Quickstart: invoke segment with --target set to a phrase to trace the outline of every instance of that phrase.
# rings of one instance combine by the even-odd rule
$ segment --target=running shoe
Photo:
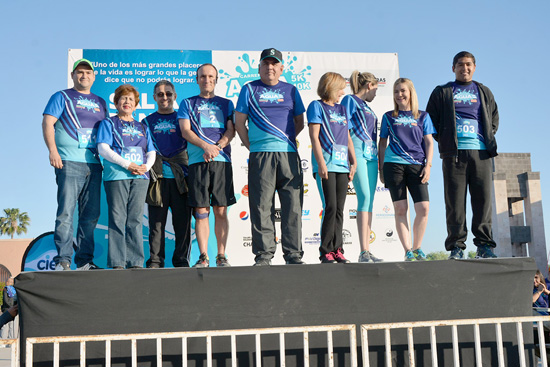
[[[337,263],[337,262],[334,257],[334,253],[328,253],[321,256],[321,263]]]
[[[342,251],[342,248],[338,248],[334,253],[333,251],[333,258],[339,263],[350,263],[350,261],[345,258]]]
[[[405,255],[404,260],[407,261],[415,261],[416,259],[412,251],[408,250]]]
[[[230,265],[226,256],[227,255],[218,254],[216,257],[216,266],[219,267],[229,267],[232,265]]]
[[[55,271],[63,271],[70,270],[70,263],[69,263],[65,261],[60,261],[55,267]]]
[[[483,244],[478,246],[476,254],[476,259],[483,258],[497,258],[497,256],[493,251],[493,247],[490,246],[486,244]]]
[[[449,257],[449,259],[464,259],[464,253],[462,249],[456,246],[451,250],[451,253]]]
[[[380,259],[376,257],[369,251],[364,251],[360,253],[358,262],[359,261],[361,263],[370,263],[368,262],[376,263],[383,262],[383,259]]]
[[[202,253],[199,258],[195,265],[192,267],[200,268],[204,268],[209,267],[209,259],[206,253]]]
[[[427,258],[423,251],[419,248],[420,249],[413,250],[413,254],[416,260],[420,261],[424,261],[428,259]]]

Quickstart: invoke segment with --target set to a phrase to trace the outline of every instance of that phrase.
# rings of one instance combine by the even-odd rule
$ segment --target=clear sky
[[[31,1],[1,1],[0,103],[2,114],[0,141],[0,156],[3,163],[0,184],[0,209],[15,207],[29,213],[31,224],[27,237],[34,237],[53,229],[56,209],[55,178],[41,134],[42,112],[51,94],[66,87],[67,49],[171,49],[194,50],[259,50],[273,46],[283,51],[399,53],[400,76],[412,79],[418,92],[420,105],[424,110],[429,95],[435,86],[453,79],[452,58],[458,51],[468,50],[477,57],[477,70],[473,78],[491,87],[500,110],[500,127],[496,136],[500,152],[530,152],[532,161],[532,171],[540,171],[543,202],[550,199],[548,167],[545,150],[550,132],[549,121],[545,118],[546,82],[536,75],[546,74],[550,58],[548,18],[550,2],[537,0],[526,2],[498,1],[456,2],[436,0],[424,1],[272,1],[123,1]],[[430,183],[431,211],[423,248],[426,252],[443,250],[443,243],[446,235],[441,161],[436,157]],[[550,211],[546,211],[546,233],[550,230]]]

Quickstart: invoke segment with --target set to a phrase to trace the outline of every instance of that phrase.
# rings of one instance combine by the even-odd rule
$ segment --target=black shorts
[[[205,162],[193,164],[189,166],[189,178],[188,176],[189,196],[188,201],[190,207],[208,208],[211,206],[227,207],[236,203],[234,192],[232,166],[230,162],[223,162],[215,161],[213,162]]]
[[[428,183],[422,183],[420,175],[422,171],[423,167],[422,165],[404,164],[386,162],[383,166],[383,172],[385,187],[389,189],[391,197],[393,202],[407,199],[407,188],[414,202],[429,201],[428,187]]]

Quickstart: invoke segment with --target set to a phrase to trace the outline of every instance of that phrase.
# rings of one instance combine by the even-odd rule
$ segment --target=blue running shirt
[[[198,96],[194,96],[183,100],[180,104],[180,108],[178,112],[178,119],[189,119],[192,131],[201,139],[211,144],[216,144],[222,137],[226,131],[228,123],[233,123],[234,106],[232,101],[228,99],[216,96],[209,99]],[[204,150],[190,143],[188,145],[189,165],[204,162],[203,154]],[[214,158],[214,161],[231,162],[231,146],[227,145],[220,154]]]
[[[377,117],[367,104],[365,101],[354,95],[347,95],[342,99],[342,103],[346,108],[350,117],[349,123],[350,121],[351,130],[350,134],[356,151],[361,152],[364,159],[371,161],[377,161],[377,128],[378,122]]]
[[[105,101],[100,97],[92,93],[88,94],[84,94],[79,92],[74,89],[67,89],[55,93],[50,99],[43,113],[54,117],[58,119],[54,126],[55,130],[55,142],[60,156],[62,160],[87,163],[100,163],[96,157],[96,134],[99,123],[109,115]]]
[[[269,86],[260,81],[256,80],[245,85],[241,90],[235,110],[248,115],[248,130],[250,145],[250,152],[297,152],[296,139],[296,133],[294,123],[294,117],[303,114],[305,110],[302,100],[296,87],[288,83],[279,81],[275,86]]]
[[[425,163],[425,157],[423,136],[433,134],[436,132],[429,114],[424,111],[419,111],[419,119],[414,119],[411,111],[400,111],[397,118],[392,116],[393,111],[387,111],[383,117],[381,127],[380,138],[389,138],[389,143],[385,153],[384,162],[404,164],[417,164],[421,165]]]
[[[462,84],[455,82],[453,84],[453,95],[456,117],[456,126],[458,145],[458,150],[485,150],[483,126],[480,123],[480,109],[481,107],[479,95],[479,90],[476,84],[472,82],[468,84]]]
[[[311,102],[307,110],[307,114],[308,124],[321,124],[319,135],[319,140],[321,144],[323,156],[328,172],[333,172],[344,173],[349,172],[348,155],[348,138],[350,127],[349,120],[346,109],[343,105],[339,104],[331,106],[319,100]],[[318,173],[318,163],[312,150],[312,161],[313,173]]]
[[[118,116],[113,116],[100,122],[97,135],[97,143],[106,143],[118,154],[124,158],[138,165],[146,164],[146,153],[155,150],[149,131],[145,125],[135,120],[131,122],[120,120]],[[103,172],[103,180],[108,181],[143,178],[144,179],[149,179],[149,172],[141,176],[133,175],[131,172],[115,163],[103,160],[104,169]]]
[[[179,154],[187,148],[187,142],[182,136],[177,117],[177,111],[170,114],[162,114],[155,112],[142,120],[151,133],[152,141],[157,153],[164,157],[169,158]],[[163,178],[175,178],[169,163],[163,161]]]

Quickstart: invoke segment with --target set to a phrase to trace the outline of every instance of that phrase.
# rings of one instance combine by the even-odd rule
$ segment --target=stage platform
[[[497,259],[431,261],[421,262],[391,262],[375,264],[329,264],[191,269],[149,269],[22,273],[16,279],[16,287],[19,295],[22,347],[26,337],[237,329],[346,324],[357,324],[358,356],[361,356],[359,328],[360,324],[519,316],[532,316],[531,301],[533,277],[537,268],[532,258],[504,258]],[[482,327],[483,357],[488,366],[496,364],[496,339],[494,327]],[[279,366],[278,337],[262,339],[262,366]],[[507,365],[519,365],[515,329],[502,327]],[[238,346],[238,366],[255,366],[254,337],[246,337]],[[327,366],[326,354],[321,351],[327,339],[312,336],[310,342],[311,366]],[[286,366],[302,366],[301,338],[288,338],[287,343]],[[349,351],[346,335],[334,337],[335,366],[349,366]],[[452,345],[449,333],[438,336],[439,366],[452,366]],[[181,343],[164,343],[163,348],[163,366],[181,366]],[[214,366],[231,366],[229,359],[231,350],[227,338],[214,343]],[[461,335],[468,334],[471,339],[460,343],[461,362],[465,366],[474,365],[473,332],[459,329]],[[392,351],[394,366],[406,365],[407,341],[404,333],[391,338],[398,343]],[[189,341],[189,366],[206,366],[204,343]],[[383,337],[382,333],[370,339],[371,366],[383,366]],[[90,343],[87,347],[88,366],[104,366],[104,346]],[[155,366],[155,341],[139,349],[138,366]],[[35,366],[52,366],[52,346],[37,346],[34,353]],[[113,344],[114,367],[129,365],[129,347]],[[78,366],[78,346],[61,348],[62,366]],[[416,342],[426,340],[425,352],[417,353],[417,358],[425,367],[430,365],[428,332],[415,337]],[[525,344],[532,344],[532,329],[524,328]]]

